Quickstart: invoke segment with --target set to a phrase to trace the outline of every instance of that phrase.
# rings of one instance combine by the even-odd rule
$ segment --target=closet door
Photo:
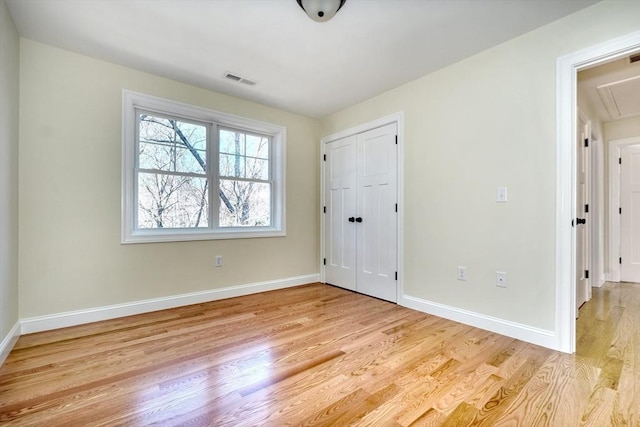
[[[397,266],[397,148],[396,140],[398,126],[394,123],[356,135],[357,154],[356,204],[357,244],[357,261],[356,290],[362,293],[397,303],[397,282],[396,278]]]
[[[393,302],[397,302],[397,211],[397,148],[396,139],[398,126],[394,123],[326,144],[325,177],[325,279],[327,283]]]
[[[326,283],[356,291],[356,224],[355,220],[356,208],[356,137],[352,136],[334,142],[328,143],[325,148],[326,159],[325,164],[325,192],[324,196],[326,211],[324,215],[325,225],[325,279]]]

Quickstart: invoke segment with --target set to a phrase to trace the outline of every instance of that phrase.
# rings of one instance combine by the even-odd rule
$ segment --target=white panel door
[[[396,143],[397,125],[393,123],[357,135],[357,266],[356,291],[385,300],[397,302],[397,283],[396,279],[397,263],[397,215],[396,211],[397,195],[397,147]]]
[[[394,123],[326,144],[324,169],[325,233],[325,282],[392,302],[397,302],[397,169],[397,124]]]
[[[621,148],[620,181],[620,203],[621,207],[620,220],[620,252],[621,256],[620,277],[621,281],[640,283],[640,146],[635,145]]]
[[[356,225],[355,221],[356,209],[356,137],[352,136],[334,142],[328,143],[325,148],[326,159],[325,166],[325,204],[326,212],[324,216],[325,224],[325,282],[331,284],[352,290],[356,290]]]
[[[584,143],[590,137],[590,124],[580,118],[577,132],[578,140],[576,143],[577,148],[576,165],[577,182],[576,203],[576,213],[577,217],[575,221],[576,245],[575,255],[576,257],[576,314],[579,314],[578,308],[591,298],[590,292],[591,290],[588,275],[590,254],[589,237],[587,225],[588,220],[588,210],[586,206],[589,202],[589,197],[590,191],[589,186],[590,180],[589,171],[590,159],[588,145]]]

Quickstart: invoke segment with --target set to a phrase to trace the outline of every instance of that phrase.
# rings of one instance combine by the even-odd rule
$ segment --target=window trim
[[[286,127],[191,105],[127,90],[123,90],[122,119],[122,177],[121,200],[121,244],[228,239],[274,237],[286,236],[286,175]],[[142,110],[208,124],[210,128],[210,151],[207,155],[213,176],[218,174],[217,165],[210,161],[214,154],[213,150],[217,151],[218,127],[237,129],[244,132],[261,134],[270,136],[272,141],[270,165],[270,178],[272,182],[272,225],[268,227],[217,227],[218,220],[211,217],[207,228],[160,229],[139,229],[135,227],[137,211],[135,202],[137,198],[136,149],[136,135],[137,119],[136,110]],[[213,204],[218,205],[217,198],[211,195],[210,211],[214,209]],[[212,192],[215,185],[209,185]],[[219,215],[215,210],[213,215]]]

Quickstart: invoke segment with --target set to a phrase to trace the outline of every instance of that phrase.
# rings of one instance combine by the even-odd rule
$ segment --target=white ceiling
[[[632,63],[625,57],[578,73],[578,80],[579,96],[585,96],[597,115],[600,121],[607,122],[619,120],[640,115],[640,61]]]
[[[316,23],[306,16],[294,0],[5,0],[21,36],[83,54],[308,116],[321,117],[403,84],[595,3],[598,0],[348,0],[335,17],[327,23]],[[226,71],[258,82],[257,86],[249,86],[222,78]]]

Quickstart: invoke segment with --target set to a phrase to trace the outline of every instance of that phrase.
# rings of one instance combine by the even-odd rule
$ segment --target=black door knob
[[[576,222],[578,225],[581,224],[586,224],[586,218],[578,218],[577,217]]]
[[[349,217],[348,220],[350,222],[354,222],[355,220],[355,218],[353,217]]]
[[[359,217],[355,219],[356,222],[360,223],[364,222],[363,221],[362,217]]]

